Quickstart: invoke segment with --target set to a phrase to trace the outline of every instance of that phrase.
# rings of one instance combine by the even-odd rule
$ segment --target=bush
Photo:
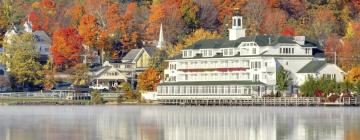
[[[101,96],[100,92],[96,90],[92,93],[91,97],[92,95],[91,102],[93,104],[103,104],[104,102],[102,97]]]
[[[330,102],[334,102],[341,96],[339,96],[335,94],[332,95],[327,98],[327,100]]]

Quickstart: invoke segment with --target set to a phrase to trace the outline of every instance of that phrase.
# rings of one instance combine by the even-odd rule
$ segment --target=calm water
[[[282,107],[190,107],[168,106],[0,106],[0,140],[242,140],[288,140],[330,140],[334,139],[339,140],[360,140],[360,108],[334,108],[312,107],[308,108]]]

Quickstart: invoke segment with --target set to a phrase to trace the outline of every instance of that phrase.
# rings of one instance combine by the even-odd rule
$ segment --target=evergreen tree
[[[290,72],[287,71],[281,66],[277,72],[276,77],[276,81],[277,89],[282,92],[283,91],[285,91],[286,90],[288,86],[291,81],[290,76]]]

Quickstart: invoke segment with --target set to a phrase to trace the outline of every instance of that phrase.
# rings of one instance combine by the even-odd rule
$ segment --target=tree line
[[[51,50],[52,56],[49,68],[61,71],[72,69],[80,63],[82,55],[87,54],[90,58],[94,56],[93,51],[98,52],[102,61],[121,58],[130,49],[151,45],[158,39],[160,24],[163,24],[166,43],[166,56],[176,56],[181,49],[198,40],[208,38],[228,37],[228,30],[231,26],[231,18],[235,9],[239,9],[244,18],[244,25],[247,29],[247,35],[270,34],[293,36],[298,35],[304,35],[319,40],[329,61],[337,60],[338,65],[347,71],[360,63],[358,56],[359,52],[360,24],[359,20],[360,4],[359,0],[248,0],[128,0],[76,0],[72,1],[66,0],[2,0],[0,7],[0,34],[1,46],[5,46],[3,39],[5,32],[15,25],[30,20],[33,25],[33,30],[44,30],[52,39],[52,45]],[[43,70],[45,77],[50,77],[51,70]],[[153,63],[158,66],[162,64]]]

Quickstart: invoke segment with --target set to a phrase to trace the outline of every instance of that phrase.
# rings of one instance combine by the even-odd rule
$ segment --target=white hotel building
[[[222,38],[202,40],[197,42],[183,50],[181,55],[176,56],[168,60],[169,65],[165,72],[165,80],[157,86],[158,99],[165,99],[204,98],[211,99],[226,98],[261,97],[262,95],[276,92],[276,75],[277,71],[281,66],[290,73],[292,84],[287,91],[290,93],[298,93],[298,88],[305,80],[307,76],[311,75],[317,77],[325,75],[334,78],[338,81],[342,81],[345,73],[334,64],[325,62],[324,54],[320,47],[319,43],[304,36],[296,36],[292,37],[268,35],[245,36],[245,30],[243,27],[243,16],[234,16],[232,19],[232,27],[229,31],[229,39]]]

